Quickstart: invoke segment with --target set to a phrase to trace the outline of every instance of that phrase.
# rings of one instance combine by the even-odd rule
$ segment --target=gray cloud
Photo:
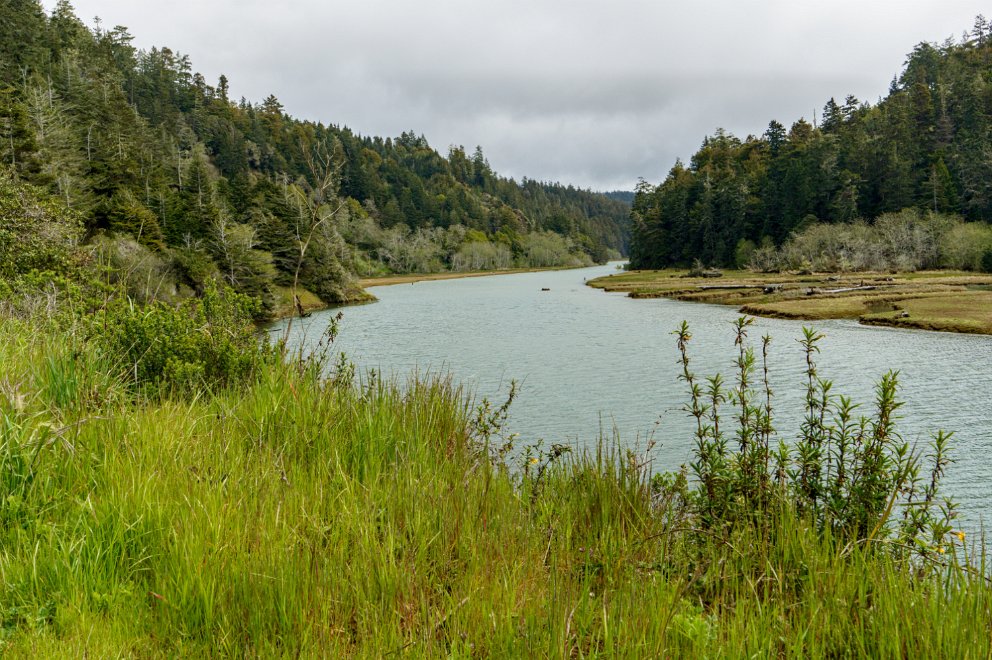
[[[443,152],[451,144],[482,145],[495,169],[508,175],[566,182],[598,189],[631,188],[639,177],[660,180],[678,157],[686,159],[718,126],[739,135],[760,134],[773,117],[788,125],[803,115],[809,120],[828,98],[853,94],[865,100],[877,101],[915,43],[942,40],[969,28],[983,4],[976,0],[881,1],[868,4],[853,0],[689,0],[679,3],[639,0],[488,0],[357,0],[347,1],[293,0],[279,4],[257,0],[177,0],[167,3],[126,0],[76,0],[77,13],[86,20],[99,14],[105,26],[128,25],[139,47],[167,45],[191,56],[195,68],[211,79],[227,74],[234,95],[258,101],[273,92],[294,116],[349,126],[362,134],[395,135],[410,129],[423,134]]]

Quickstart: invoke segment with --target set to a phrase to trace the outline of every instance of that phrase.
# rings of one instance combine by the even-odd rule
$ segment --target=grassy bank
[[[702,494],[680,477],[652,477],[649,461],[608,444],[587,454],[509,448],[502,428],[503,408],[470,405],[459,387],[442,379],[393,385],[373,378],[358,383],[346,366],[324,381],[316,363],[261,355],[245,364],[240,381],[174,388],[109,349],[113,344],[64,323],[4,318],[0,327],[0,650],[6,657],[98,656],[298,655],[538,657],[753,656],[988,657],[992,592],[982,575],[962,569],[966,544],[945,529],[908,554],[884,531],[864,541],[822,525],[812,508],[801,514],[791,505],[740,509],[730,489],[725,500]],[[702,484],[733,486],[736,472],[705,459]],[[700,426],[702,449],[721,438]]]
[[[683,269],[657,271],[637,271],[591,280],[588,285],[610,291],[621,291],[637,298],[671,298],[680,300],[732,305],[751,315],[793,319],[812,320],[843,318],[858,319],[861,323],[931,330],[992,334],[992,276],[958,271],[930,271],[910,273],[858,273],[838,275],[818,274],[799,275],[788,273],[765,274],[746,271],[726,271],[720,278],[688,277]]]
[[[280,286],[275,288],[275,301],[274,318],[279,319],[293,317],[300,313],[295,303],[292,288]],[[317,296],[303,287],[299,287],[296,292],[305,313],[324,309],[333,306],[326,303]],[[365,285],[360,283],[358,286],[354,287],[346,299],[332,304],[335,306],[361,304],[373,302],[377,299],[371,294],[365,291]]]

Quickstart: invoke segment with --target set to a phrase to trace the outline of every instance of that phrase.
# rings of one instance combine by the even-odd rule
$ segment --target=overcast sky
[[[789,125],[801,116],[811,120],[831,96],[877,101],[916,43],[960,36],[983,9],[979,0],[685,0],[677,3],[664,0],[281,0],[75,0],[76,13],[89,24],[99,15],[105,27],[127,25],[140,48],[166,45],[191,57],[194,67],[213,84],[222,72],[230,79],[231,95],[257,102],[274,93],[292,116],[348,126],[361,134],[391,136],[412,129],[445,154],[449,145],[482,146],[493,168],[504,175],[559,181],[600,190],[632,189],[639,177],[659,182],[677,158],[688,159],[706,135],[721,127],[742,137],[763,132],[771,118]]]

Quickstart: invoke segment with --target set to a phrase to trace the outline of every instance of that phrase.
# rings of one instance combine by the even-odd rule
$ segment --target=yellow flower
[[[946,550],[942,547],[938,547],[937,549],[940,554],[945,554]]]
[[[536,457],[532,457],[530,460],[530,463],[533,464],[537,464],[539,461],[540,460]]]
[[[964,531],[958,531],[957,534],[959,541],[964,542],[965,540],[966,535]]]

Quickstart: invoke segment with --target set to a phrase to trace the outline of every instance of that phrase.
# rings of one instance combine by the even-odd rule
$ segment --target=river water
[[[383,375],[404,378],[414,372],[449,373],[479,397],[502,403],[512,379],[520,384],[519,396],[511,409],[509,430],[520,434],[518,447],[541,440],[546,444],[594,445],[600,436],[617,434],[624,444],[643,447],[650,436],[657,441],[653,454],[656,470],[676,469],[690,459],[694,423],[682,409],[686,399],[673,332],[685,319],[690,325],[692,370],[701,377],[719,372],[732,384],[736,352],[732,323],[740,314],[732,307],[664,300],[637,300],[587,287],[584,280],[616,272],[616,264],[583,269],[481,277],[376,287],[372,290],[381,302],[345,309],[336,346],[363,372],[374,368]],[[945,493],[959,501],[963,527],[973,531],[992,516],[992,337],[860,326],[851,320],[815,321],[815,328],[825,335],[817,361],[820,375],[834,381],[833,393],[849,395],[870,414],[875,384],[888,370],[898,370],[903,407],[899,428],[904,438],[923,447],[938,428],[953,432],[954,459],[944,482]],[[759,356],[761,335],[771,334],[770,371],[776,427],[782,439],[795,439],[803,413],[805,369],[800,345],[803,322],[758,318],[749,334]],[[327,310],[292,323],[290,345],[315,342],[337,310]],[[284,321],[270,328],[274,335],[284,330]],[[731,428],[729,406],[725,423]]]

